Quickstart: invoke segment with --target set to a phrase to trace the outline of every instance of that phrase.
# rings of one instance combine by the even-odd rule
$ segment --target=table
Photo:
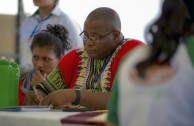
[[[65,112],[51,111],[33,112],[10,112],[0,111],[0,126],[82,126],[84,125],[68,124],[61,124],[61,119],[71,115],[79,114],[79,112]]]

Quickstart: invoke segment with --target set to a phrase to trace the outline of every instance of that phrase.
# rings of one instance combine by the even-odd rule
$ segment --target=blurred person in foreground
[[[28,69],[24,68],[21,68],[20,84],[19,91],[19,105],[23,105],[24,97],[27,92],[32,91],[32,87],[44,80],[47,74],[49,74],[57,65],[59,61],[64,54],[64,49],[68,50],[70,45],[68,41],[68,34],[69,36],[67,29],[62,25],[53,25],[49,24],[48,26],[47,24],[47,29],[41,31],[35,35],[32,41],[31,47],[32,57],[33,70]]]
[[[161,14],[154,23],[149,26],[145,35],[149,46],[142,46],[137,48],[127,55],[121,64],[117,74],[112,92],[108,109],[108,126],[114,126],[118,125],[123,126],[193,126],[194,124],[194,73],[194,0],[164,0],[161,13]]]
[[[66,53],[68,52],[72,49],[82,46],[82,40],[79,34],[81,32],[81,28],[79,27],[78,29],[78,24],[76,23],[74,19],[73,19],[67,14],[60,9],[59,4],[60,1],[58,0],[33,0],[34,6],[38,7],[38,8],[34,13],[33,15],[29,16],[26,17],[22,23],[20,29],[20,57],[20,65],[22,66],[31,67],[32,69],[33,65],[31,63],[31,57],[32,55],[30,50],[30,46],[34,36],[35,35],[42,30],[46,30],[47,25],[50,24],[54,25],[57,24],[63,25],[67,30],[69,32],[68,41],[70,44],[70,46],[71,48],[67,50],[63,50],[65,54]]]
[[[131,49],[143,44],[143,43],[137,40],[124,38],[124,37],[121,31],[121,22],[118,13],[114,10],[110,8],[105,7],[101,7],[92,11],[87,17],[84,24],[84,31],[79,35],[83,38],[84,47],[73,50],[64,56],[60,61],[56,69],[53,70],[47,77],[45,81],[43,81],[38,85],[36,87],[42,99],[37,99],[35,94],[33,92],[29,93],[28,102],[30,105],[35,104],[48,105],[52,105],[56,108],[62,108],[65,106],[73,105],[75,106],[80,105],[88,108],[99,109],[106,109],[110,92],[112,87],[112,83],[119,63],[125,54],[131,51]]]

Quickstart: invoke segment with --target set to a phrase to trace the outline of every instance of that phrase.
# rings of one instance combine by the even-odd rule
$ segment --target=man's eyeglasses
[[[105,38],[106,37],[114,31],[112,31],[104,35],[94,34],[90,36],[86,35],[84,32],[84,31],[80,33],[80,35],[83,41],[85,42],[89,39],[91,41],[95,43],[95,42]]]

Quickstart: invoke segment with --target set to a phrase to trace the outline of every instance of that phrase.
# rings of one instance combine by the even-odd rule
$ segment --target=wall
[[[15,51],[16,43],[15,45],[16,41],[16,16],[14,15],[2,15],[1,13],[0,18],[0,22],[1,20],[0,27],[0,57],[3,56],[5,56],[9,58],[14,58],[15,60],[16,56]]]

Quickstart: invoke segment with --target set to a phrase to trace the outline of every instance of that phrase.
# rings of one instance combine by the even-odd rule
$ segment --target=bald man
[[[29,97],[26,100],[28,105],[37,104],[48,105],[52,104],[56,108],[61,108],[67,105],[80,105],[88,108],[99,109],[106,109],[112,85],[119,63],[124,55],[129,52],[135,47],[143,43],[137,40],[124,38],[121,31],[121,23],[120,18],[117,12],[110,8],[105,7],[101,7],[92,11],[87,17],[85,21],[83,31],[80,35],[83,40],[84,47],[73,50],[63,57],[56,68],[48,76],[47,74],[47,79],[43,81],[35,87],[38,89],[39,95],[41,98],[37,99],[35,94],[33,92],[29,93]]]

